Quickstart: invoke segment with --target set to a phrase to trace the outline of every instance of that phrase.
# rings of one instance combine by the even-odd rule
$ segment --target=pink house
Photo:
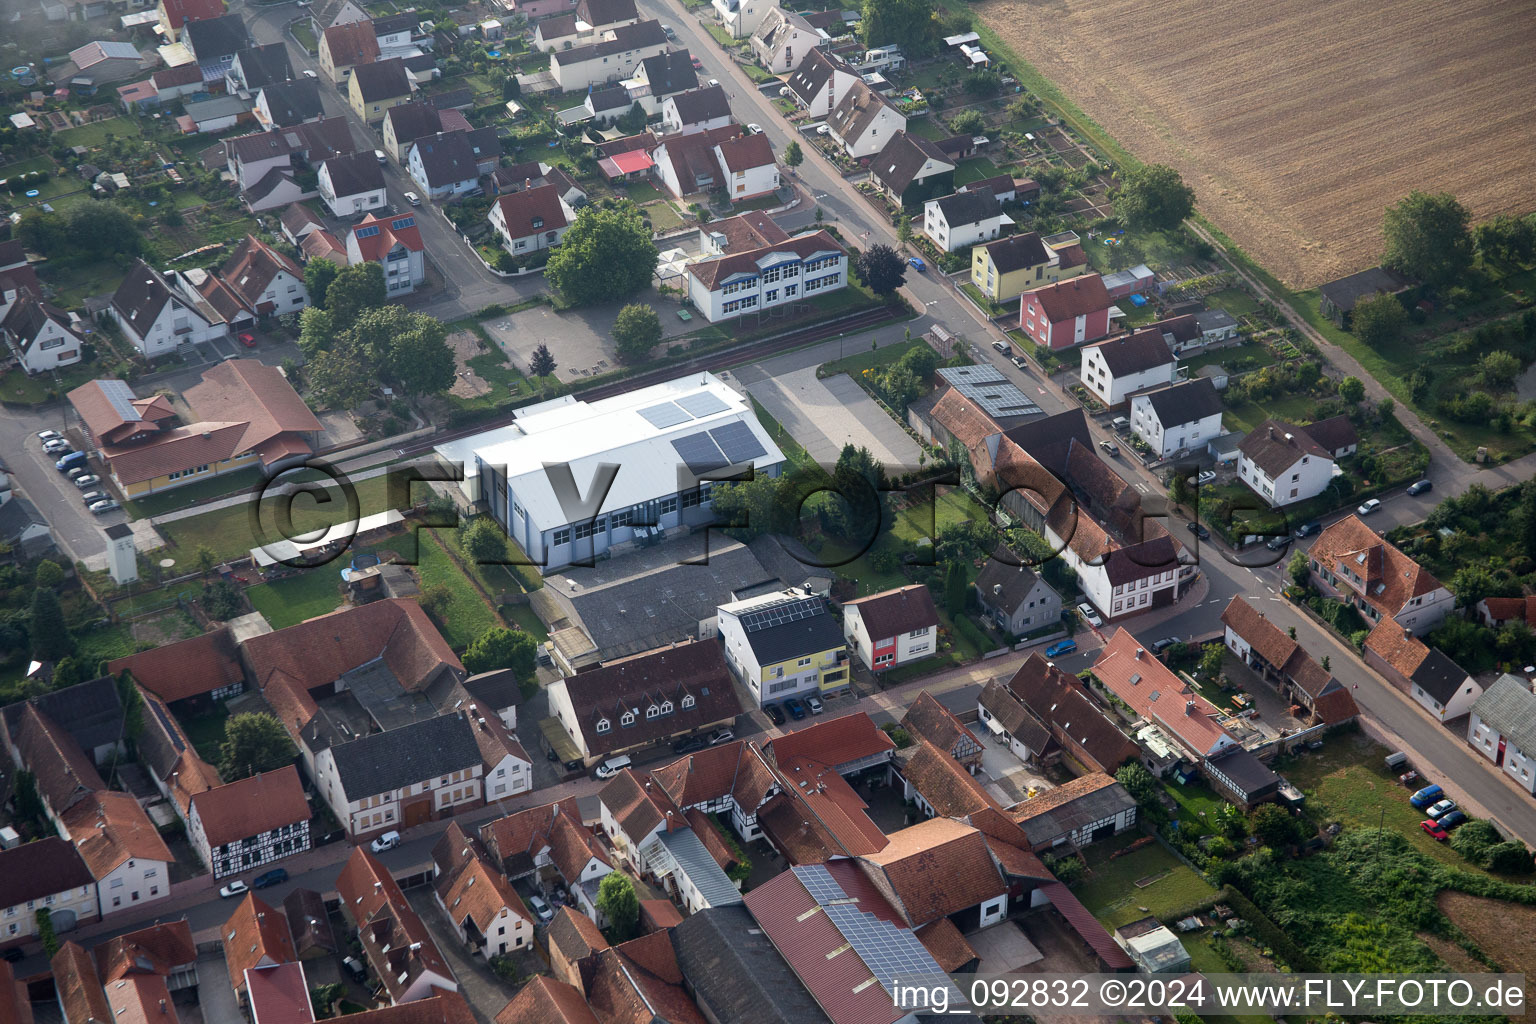
[[[1053,350],[1059,350],[1105,337],[1109,332],[1109,312],[1112,301],[1099,274],[1087,274],[1021,294],[1020,324],[1022,331],[1038,344]]]

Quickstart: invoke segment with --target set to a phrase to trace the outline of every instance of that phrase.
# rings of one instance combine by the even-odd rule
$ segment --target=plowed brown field
[[[1200,210],[1252,256],[1290,286],[1308,286],[1372,265],[1380,255],[1382,210],[1413,189],[1454,192],[1476,217],[1536,209],[1536,4],[1526,0],[1097,0],[986,0],[974,7],[985,22],[1139,159],[1173,165],[1197,191]]]

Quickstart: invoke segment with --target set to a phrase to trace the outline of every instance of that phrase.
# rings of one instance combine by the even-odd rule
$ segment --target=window
[[[675,514],[678,510],[678,498],[675,496],[662,499],[658,504],[657,509],[657,515],[660,516]]]
[[[611,728],[611,722],[605,718],[599,720],[596,724],[596,732],[600,734],[607,733]]]
[[[909,632],[908,637],[910,639],[919,638],[924,636],[929,632],[928,627],[925,627]]]
[[[768,291],[764,297],[764,301],[769,303],[777,301],[780,293],[778,289],[773,289]]]
[[[551,543],[557,546],[567,544],[571,541],[572,532],[570,528],[561,528],[552,532]]]
[[[662,703],[659,710],[661,715],[669,715],[673,713],[674,707],[671,701],[667,700]]]
[[[605,519],[601,517],[594,521],[576,524],[574,528],[576,539],[589,539],[594,533],[601,532],[605,529]]]
[[[635,716],[632,712],[626,711],[621,716],[621,726],[627,727],[633,725],[635,720]]]
[[[656,718],[659,714],[659,708],[653,704],[647,707],[646,712],[646,716],[647,720]]]
[[[542,229],[544,224],[544,219],[540,216],[534,216],[531,221],[531,226],[535,229]]]
[[[695,699],[691,694],[687,694],[682,698],[681,707],[685,710],[692,708],[696,704]]]
[[[798,659],[798,667],[804,667],[810,665],[812,659],[808,657]]]

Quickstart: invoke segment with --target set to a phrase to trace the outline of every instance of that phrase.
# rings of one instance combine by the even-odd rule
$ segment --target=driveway
[[[40,429],[60,429],[56,414],[29,414],[24,440],[9,449],[7,461],[21,493],[31,501],[52,529],[55,540],[70,559],[84,561],[92,568],[106,568],[106,545],[103,531],[107,526],[128,521],[122,509],[98,516],[90,512],[81,499],[82,491],[55,467],[56,457],[45,453],[35,434]],[[81,443],[78,431],[67,434],[78,449]],[[85,489],[111,491],[110,487],[103,483]],[[101,465],[93,462],[90,467],[93,473],[101,475]],[[7,434],[20,425],[14,422],[7,426]]]

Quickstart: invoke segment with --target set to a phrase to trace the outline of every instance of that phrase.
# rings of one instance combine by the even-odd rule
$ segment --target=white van
[[[381,835],[370,843],[371,851],[376,854],[395,848],[401,841],[400,832],[392,830]]]
[[[595,769],[595,776],[600,779],[608,779],[615,776],[627,768],[631,767],[632,761],[628,755],[620,755],[604,762]]]

